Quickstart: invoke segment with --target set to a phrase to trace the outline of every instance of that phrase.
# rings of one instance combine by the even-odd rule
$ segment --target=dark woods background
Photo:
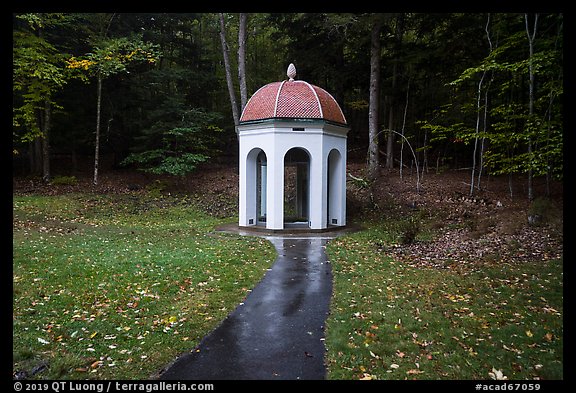
[[[438,170],[471,167],[479,174],[522,174],[562,179],[563,19],[563,14],[481,13],[311,14],[247,14],[243,31],[239,14],[183,14],[120,13],[46,14],[13,14],[13,164],[15,176],[42,176],[46,182],[58,175],[93,174],[95,164],[102,173],[117,168],[132,168],[181,176],[192,173],[205,161],[236,165],[237,143],[221,39],[223,21],[231,76],[239,112],[241,108],[239,80],[244,74],[248,98],[263,84],[286,79],[286,67],[293,62],[299,78],[327,89],[340,104],[351,128],[348,139],[350,160],[367,161],[369,144],[377,142],[379,166],[390,168],[409,167],[417,163],[423,168]],[[378,81],[377,136],[369,140],[369,129],[371,62],[375,55],[380,63],[374,75]],[[238,49],[245,33],[245,68],[239,62]],[[417,161],[411,155],[407,142],[415,150]],[[375,39],[381,48],[374,52]]]

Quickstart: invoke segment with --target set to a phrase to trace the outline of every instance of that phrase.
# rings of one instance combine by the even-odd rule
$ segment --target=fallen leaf
[[[419,374],[423,373],[423,371],[416,369],[413,369],[409,370],[405,373],[410,375],[413,374]]]
[[[550,313],[560,315],[559,311],[558,311],[555,309],[551,307],[543,307],[543,311],[546,313]]]
[[[525,332],[528,337],[533,337],[533,333],[529,330],[528,330]]]
[[[496,380],[506,380],[508,379],[503,373],[501,370],[496,370],[493,366],[492,371],[487,374],[493,379]]]
[[[96,368],[100,366],[103,362],[99,360],[94,362],[93,362],[90,367],[92,368]]]

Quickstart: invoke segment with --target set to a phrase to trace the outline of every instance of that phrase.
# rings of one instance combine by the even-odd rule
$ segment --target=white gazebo
[[[297,71],[291,63],[287,73],[289,79],[268,84],[260,88],[248,101],[242,113],[237,129],[239,137],[239,227],[261,226],[269,230],[282,230],[296,227],[323,230],[332,227],[346,226],[346,147],[348,127],[340,106],[330,94],[322,88],[300,80],[294,80]]]

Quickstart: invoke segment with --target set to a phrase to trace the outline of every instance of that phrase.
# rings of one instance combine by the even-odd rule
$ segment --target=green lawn
[[[511,379],[563,379],[563,271],[562,260],[515,263],[494,262],[483,264],[481,268],[452,270],[411,266],[391,259],[380,246],[393,243],[398,236],[373,223],[368,230],[333,240],[327,248],[334,273],[334,286],[331,312],[326,325],[327,361],[330,379],[489,379],[499,377]]]
[[[216,233],[212,229],[223,221],[203,215],[187,198],[129,195],[68,194],[60,196],[15,196],[13,202],[14,220],[13,235],[13,372],[26,372],[29,379],[83,379],[87,378],[146,379],[153,375],[180,354],[190,350],[232,310],[261,278],[276,256],[274,248],[264,239]]]
[[[185,197],[154,197],[145,194],[128,195],[71,194],[59,196],[14,196],[13,263],[13,370],[33,379],[148,379],[184,351],[189,351],[248,294],[277,256],[271,244],[262,239],[217,233],[212,229],[223,221],[207,216]],[[489,379],[498,375],[513,379],[563,379],[563,260],[523,262],[480,261],[471,269],[443,269],[412,266],[392,259],[386,252],[386,246],[397,242],[404,227],[395,221],[394,225],[370,224],[367,230],[333,240],[327,248],[334,274],[333,300],[326,327],[328,376],[332,379]],[[430,241],[431,234],[423,231],[420,241]]]

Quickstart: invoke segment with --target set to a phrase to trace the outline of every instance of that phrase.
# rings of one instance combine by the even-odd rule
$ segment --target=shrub
[[[556,212],[556,209],[553,203],[550,199],[542,197],[538,197],[531,204],[528,210],[528,223],[531,225],[539,225],[549,221],[553,217]]]
[[[57,176],[55,177],[54,177],[50,183],[52,184],[50,185],[76,185],[78,182],[76,177],[74,176]]]
[[[400,224],[400,242],[405,245],[414,243],[417,237],[421,230],[420,222],[416,217],[411,217],[405,221]]]

